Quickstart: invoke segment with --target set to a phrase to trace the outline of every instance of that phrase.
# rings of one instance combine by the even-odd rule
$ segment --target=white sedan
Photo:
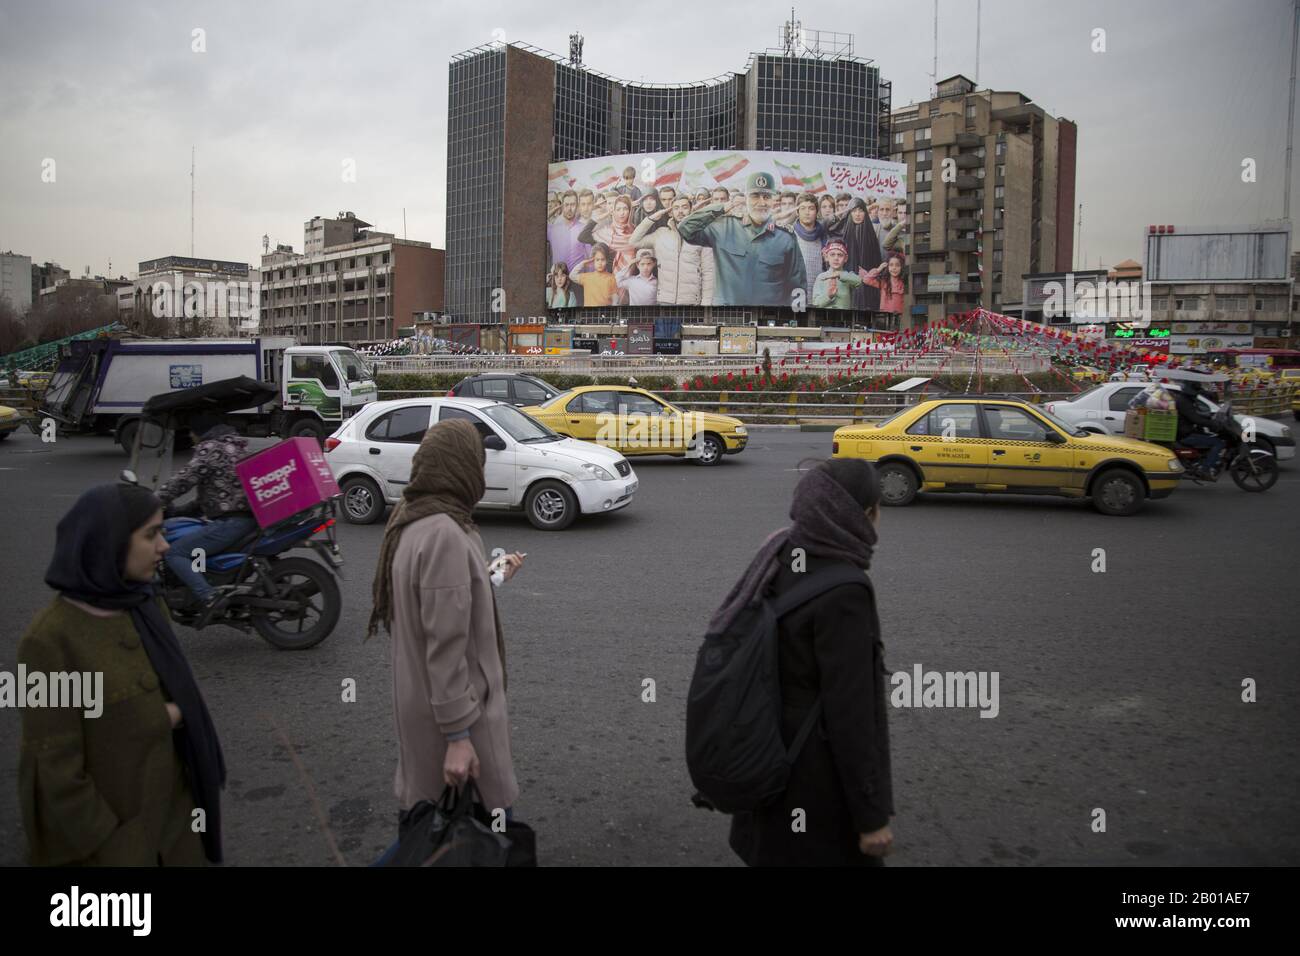
[[[414,454],[427,429],[437,422],[460,418],[477,427],[484,440],[486,493],[477,506],[481,509],[524,510],[533,526],[543,530],[563,530],[580,515],[618,510],[630,504],[639,486],[630,464],[617,452],[593,443],[564,438],[507,403],[487,399],[439,397],[392,400],[370,403],[325,441],[326,456],[342,493],[344,520],[365,525],[382,519],[386,505],[396,505],[409,481]]]
[[[1132,382],[1108,382],[1097,385],[1068,401],[1055,401],[1044,404],[1046,410],[1068,424],[1100,434],[1123,435],[1128,404],[1148,384]],[[1279,462],[1292,459],[1295,454],[1295,440],[1289,427],[1271,419],[1263,417],[1253,417],[1258,444],[1272,452]],[[1202,394],[1197,399],[1198,404],[1208,416],[1218,409],[1218,405]],[[1171,382],[1164,384],[1167,389],[1178,390],[1178,383]],[[1237,422],[1243,422],[1245,416],[1233,414]]]

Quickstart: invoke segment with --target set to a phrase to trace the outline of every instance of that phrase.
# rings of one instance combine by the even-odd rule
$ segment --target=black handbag
[[[509,867],[537,867],[536,844],[536,833],[530,825],[516,820],[506,820],[504,835],[511,844],[505,865]],[[474,812],[479,821],[490,827],[493,821],[490,812],[480,803],[476,803]]]
[[[446,787],[436,804],[425,801],[419,802],[403,815],[399,823],[399,847],[387,866],[432,866],[445,867],[474,866],[499,867],[507,865],[512,845],[506,834],[497,833],[481,819],[487,810],[475,810],[481,806],[475,785],[471,778],[459,792],[450,786]]]

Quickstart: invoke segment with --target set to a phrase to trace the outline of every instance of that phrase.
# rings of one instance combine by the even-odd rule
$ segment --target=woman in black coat
[[[893,846],[889,821],[893,809],[887,717],[886,671],[873,593],[871,588],[849,583],[834,588],[783,617],[778,625],[783,740],[788,748],[820,695],[823,713],[793,765],[787,790],[781,799],[758,810],[734,814],[729,845],[748,865],[880,865]],[[797,486],[790,514],[795,524],[770,538],[715,618],[715,623],[759,594],[780,595],[819,569],[841,561],[866,571],[876,539],[880,494],[874,466],[856,459],[832,459],[809,471]]]
[[[862,198],[854,198],[847,209],[827,227],[827,232],[832,236],[843,239],[847,245],[848,256],[844,269],[854,275],[860,270],[870,271],[881,264],[883,257],[879,238],[869,218],[867,205]],[[854,310],[876,311],[880,310],[880,291],[866,283],[853,289],[852,306]]]

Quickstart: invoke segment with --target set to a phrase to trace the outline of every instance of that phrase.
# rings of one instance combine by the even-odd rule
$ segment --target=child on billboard
[[[857,274],[844,269],[849,254],[846,243],[840,239],[830,239],[822,249],[822,255],[830,267],[816,278],[811,305],[816,308],[851,309],[853,305],[852,299],[853,291],[862,285],[863,279]]]
[[[612,306],[618,294],[618,283],[611,267],[613,256],[608,245],[602,242],[598,242],[593,246],[591,256],[583,260],[570,276],[582,288],[584,306]]]

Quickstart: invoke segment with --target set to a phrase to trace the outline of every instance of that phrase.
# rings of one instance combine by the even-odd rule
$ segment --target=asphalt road
[[[1050,499],[940,497],[885,512],[872,573],[891,670],[998,671],[1001,709],[993,720],[972,709],[891,709],[897,848],[890,865],[1300,864],[1300,762],[1297,741],[1300,658],[1295,597],[1300,467],[1287,466],[1272,492],[1248,496],[1229,484],[1184,488],[1131,519],[1103,518],[1081,503]],[[748,450],[712,470],[663,458],[635,463],[642,487],[633,506],[552,535],[534,531],[521,516],[484,516],[484,544],[529,553],[525,568],[499,592],[507,645],[513,744],[522,793],[515,810],[538,829],[542,864],[731,864],[726,818],[693,808],[683,757],[684,701],[695,653],[708,617],[768,532],[784,523],[800,459],[829,454],[828,433],[758,432]],[[233,630],[179,631],[221,733],[230,772],[224,816],[231,865],[365,865],[396,835],[388,639],[362,642],[382,525],[341,528],[346,610],[335,634],[315,650],[288,654]],[[88,485],[113,480],[125,460],[106,439],[66,439],[51,447],[22,432],[0,445],[0,670],[14,670],[17,639],[51,594],[41,583],[58,517]],[[19,864],[25,854],[16,791],[20,714],[0,710],[0,864]],[[1258,681],[1258,703],[1241,702],[1242,679]],[[358,702],[341,702],[343,679],[357,680]],[[1093,808],[1106,810],[1107,832],[1092,832]],[[656,681],[657,702],[642,702],[644,678]],[[1105,548],[1107,572],[1092,572],[1095,548]]]

